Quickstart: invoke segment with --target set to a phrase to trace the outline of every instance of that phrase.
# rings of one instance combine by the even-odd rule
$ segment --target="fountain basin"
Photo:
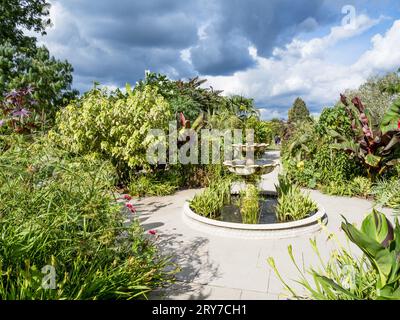
[[[207,218],[196,213],[191,209],[188,201],[184,203],[183,212],[183,220],[191,227],[196,230],[217,236],[248,239],[278,239],[295,237],[305,235],[310,235],[318,231],[322,228],[322,224],[327,224],[327,216],[324,208],[318,205],[318,211],[309,217],[297,221],[278,223],[256,224],[246,224],[222,221]],[[272,190],[269,194],[273,194]]]
[[[235,149],[240,151],[241,152],[254,151],[261,152],[265,152],[269,144],[263,143],[255,143],[253,144],[234,144],[232,145]]]
[[[229,160],[222,162],[227,167],[229,171],[238,175],[251,175],[256,173],[261,175],[271,173],[277,165],[280,165],[276,162],[269,162],[262,159],[260,160],[255,160],[254,164],[250,164],[246,163],[246,160]]]

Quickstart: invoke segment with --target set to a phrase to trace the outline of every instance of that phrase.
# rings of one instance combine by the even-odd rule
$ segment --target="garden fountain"
[[[250,176],[255,174],[260,175],[266,174],[272,172],[278,164],[277,162],[269,160],[265,158],[261,158],[255,159],[254,156],[260,154],[265,154],[266,148],[270,145],[263,143],[254,143],[252,144],[233,144],[232,146],[235,152],[234,151],[235,156],[239,156],[240,158],[224,161],[223,164],[228,167],[229,171],[238,175],[245,176]],[[247,155],[244,159],[241,157],[243,152]]]
[[[270,145],[263,143],[247,143],[245,144],[233,144],[234,155],[233,160],[228,160],[223,162],[229,171],[243,178],[243,182],[234,182],[231,186],[230,192],[232,196],[231,202],[221,208],[219,218],[213,219],[198,214],[191,209],[189,201],[185,203],[183,213],[184,219],[188,225],[200,231],[222,236],[229,237],[253,239],[275,239],[293,237],[318,231],[321,227],[321,222],[326,224],[327,218],[324,209],[319,206],[317,211],[312,213],[307,217],[300,220],[288,222],[278,222],[275,218],[275,207],[277,203],[277,194],[275,190],[266,190],[262,189],[257,185],[260,177],[270,173],[279,165],[279,162],[267,156],[266,148]],[[259,192],[259,218],[257,223],[251,224],[247,224],[243,223],[240,204],[238,204],[240,199],[240,194],[250,187],[254,189],[255,185]]]

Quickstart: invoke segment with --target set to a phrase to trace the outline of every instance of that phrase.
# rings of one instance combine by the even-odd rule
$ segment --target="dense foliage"
[[[174,81],[161,74],[147,73],[145,79],[132,88],[127,84],[125,94],[119,90],[109,91],[95,87],[80,98],[72,102],[58,114],[55,127],[50,134],[53,140],[74,154],[84,154],[95,151],[100,157],[111,161],[117,169],[121,184],[125,185],[134,193],[140,195],[166,195],[180,188],[190,186],[194,187],[207,185],[215,170],[210,165],[193,163],[186,166],[183,172],[180,164],[169,163],[169,158],[165,157],[166,164],[149,163],[147,156],[148,147],[158,142],[166,147],[165,151],[169,154],[167,143],[169,124],[176,122],[179,137],[188,129],[196,130],[199,142],[201,138],[201,129],[234,129],[243,129],[243,139],[247,129],[254,130],[254,141],[269,143],[272,139],[272,133],[275,127],[269,122],[261,121],[252,100],[237,96],[229,97],[222,97],[218,91],[200,86],[205,82],[196,78],[186,81]],[[169,177],[180,170],[181,178],[168,183],[164,177]],[[149,138],[150,129],[157,129],[161,130],[159,135]],[[179,150],[186,144],[185,139],[176,143]],[[223,146],[223,136],[220,136],[221,146]],[[199,152],[198,163],[201,161]],[[144,177],[143,172],[148,173]]]
[[[168,261],[158,256],[156,249],[150,240],[143,236],[143,231],[138,225],[133,216],[128,216],[132,222],[129,226],[123,223],[126,219],[121,212],[123,203],[118,203],[112,193],[115,178],[113,166],[109,163],[102,161],[88,155],[84,157],[71,157],[65,152],[51,146],[46,140],[40,139],[32,143],[19,136],[7,151],[0,153],[0,227],[2,234],[0,241],[0,299],[129,299],[146,297],[146,293],[168,281],[169,275],[163,271]],[[54,267],[56,278],[52,290],[43,286],[43,278],[49,271],[42,271],[45,266]]]
[[[302,99],[298,97],[294,102],[292,107],[289,109],[288,114],[288,121],[289,123],[293,123],[305,121],[309,119],[310,118],[310,114],[308,109],[305,103]]]
[[[303,219],[317,212],[318,208],[315,202],[310,199],[309,195],[303,194],[298,186],[292,183],[286,176],[280,175],[278,179],[279,183],[275,186],[278,196],[278,203],[276,207],[276,215],[277,221],[282,222],[295,221]]]
[[[8,42],[1,42],[0,47],[0,95],[4,95],[9,92],[30,86],[34,89],[33,95],[42,111],[48,114],[50,118],[54,117],[57,110],[66,105],[68,101],[76,95],[75,91],[71,90],[73,67],[66,61],[60,61],[51,56],[47,48],[41,47],[20,51],[22,50]]]
[[[42,46],[37,46],[37,41],[35,37],[30,37],[24,34],[24,30],[30,30],[44,34],[46,27],[51,23],[48,18],[49,12],[49,3],[44,0],[34,0],[30,1],[14,0],[9,1],[3,0],[0,7],[0,100],[9,92],[32,86],[34,97],[42,111],[46,113],[51,120],[54,116],[56,111],[63,106],[72,98],[76,95],[76,91],[71,90],[73,67],[66,61],[60,61],[51,56],[46,47]]]
[[[363,220],[360,230],[345,220],[341,227],[350,241],[359,247],[364,254],[360,257],[356,256],[342,246],[337,252],[333,252],[328,263],[322,265],[322,271],[314,269],[307,270],[312,276],[312,280],[308,280],[296,263],[291,245],[288,249],[290,257],[301,275],[300,283],[308,293],[305,297],[299,294],[285,282],[279,273],[272,257],[267,260],[277,275],[295,299],[334,300],[342,299],[347,300],[400,300],[400,267],[398,260],[400,249],[400,226],[397,220],[394,228],[384,214],[375,210]],[[316,253],[320,256],[315,240],[311,242]]]
[[[51,137],[66,149],[75,154],[84,154],[94,152],[111,161],[116,167],[120,176],[129,175],[129,169],[136,169],[149,168],[150,164],[146,156],[148,147],[157,140],[162,141],[163,136],[148,138],[149,130],[154,129],[166,129],[171,116],[168,103],[153,87],[147,86],[140,90],[131,90],[127,87],[127,93],[123,95],[109,94],[104,90],[96,88],[87,93],[79,100],[70,104],[58,114],[56,121],[57,126],[54,131],[50,132]]]
[[[24,34],[24,30],[30,30],[44,34],[46,28],[51,22],[48,18],[50,5],[47,0],[1,0],[0,11],[0,40],[8,39],[9,40],[18,47],[28,47],[35,41],[34,38],[28,37]]]
[[[308,122],[299,124],[289,140],[284,141],[282,148],[282,162],[289,177],[295,182],[302,186],[314,188],[320,185],[329,185],[334,183],[343,184],[344,181],[350,181],[357,176],[363,174],[363,169],[361,165],[354,161],[349,161],[349,158],[345,151],[332,149],[335,140],[327,134],[327,130],[336,130],[346,135],[351,136],[351,129],[347,129],[350,124],[343,106],[335,106],[337,107],[324,109],[317,123]]]
[[[390,109],[385,114],[379,126],[374,126],[371,119],[369,109],[365,107],[359,98],[353,98],[350,105],[346,97],[342,94],[341,100],[345,107],[351,122],[351,127],[353,131],[353,136],[349,138],[341,135],[336,130],[331,130],[330,134],[340,143],[334,144],[334,148],[342,149],[352,156],[364,166],[369,178],[374,180],[390,168],[400,162],[400,100],[394,102]]]
[[[282,150],[282,159],[286,172],[291,179],[302,186],[317,188],[329,194],[352,196],[357,195],[368,198],[373,192],[373,184],[378,178],[385,179],[396,174],[396,167],[400,157],[400,113],[399,102],[395,100],[390,107],[385,107],[385,114],[380,116],[380,123],[374,123],[373,112],[356,97],[349,101],[343,94],[340,101],[332,108],[325,108],[318,120],[298,122],[296,125],[288,124],[290,134],[286,135]]]

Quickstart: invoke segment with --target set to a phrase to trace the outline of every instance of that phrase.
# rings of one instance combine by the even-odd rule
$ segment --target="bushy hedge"
[[[351,135],[351,124],[347,117],[346,112],[342,106],[339,105],[333,108],[325,108],[318,121],[313,123],[308,122],[298,123],[296,129],[290,139],[284,142],[282,150],[283,163],[290,178],[302,186],[314,188],[320,186],[328,186],[344,184],[351,181],[356,177],[364,174],[362,166],[349,156],[345,151],[333,149],[334,139],[329,135],[328,130],[335,130],[347,136]]]
[[[112,162],[117,168],[120,176],[124,175],[128,170],[149,167],[149,163],[146,157],[147,148],[158,138],[148,139],[149,129],[168,129],[168,123],[171,118],[169,103],[160,95],[154,87],[146,86],[141,90],[132,90],[127,86],[127,94],[110,94],[105,91],[95,88],[87,93],[79,100],[69,105],[57,116],[55,129],[50,134],[51,138],[64,148],[76,154],[84,154],[95,152]]]

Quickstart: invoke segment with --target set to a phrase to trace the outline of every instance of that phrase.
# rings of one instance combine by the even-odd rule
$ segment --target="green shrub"
[[[227,179],[214,182],[209,186],[205,188],[202,192],[196,195],[190,202],[190,206],[192,210],[198,214],[202,215],[206,217],[214,219],[219,217],[221,208],[222,209],[224,205],[230,204],[231,194],[231,182],[229,179]]]
[[[351,127],[351,121],[348,116],[347,112],[343,104],[338,104],[332,108],[324,108],[321,114],[315,127],[316,130],[321,137],[328,134],[330,130],[334,130],[344,136],[348,137],[352,137],[353,133]]]
[[[373,194],[375,198],[377,203],[381,205],[386,206],[393,208],[400,208],[400,180],[395,177],[387,181],[382,179],[377,181],[372,190],[372,194]]]
[[[243,223],[248,224],[256,224],[259,222],[260,214],[259,196],[259,192],[256,186],[249,184],[246,188],[241,194],[240,205],[240,209]]]
[[[167,283],[171,276],[164,271],[169,261],[159,255],[153,243],[143,235],[143,231],[136,221],[129,226],[124,224],[121,204],[117,203],[111,191],[115,181],[115,173],[112,165],[91,155],[71,159],[66,152],[55,148],[42,140],[31,144],[15,143],[6,151],[0,154],[0,282],[0,299],[124,299],[145,298],[150,291]],[[51,290],[42,287],[43,275],[40,270],[47,265],[54,266],[56,274],[56,288]]]
[[[334,123],[330,116],[321,117],[316,125],[305,123],[297,127],[296,131],[289,140],[284,143],[282,150],[282,159],[283,165],[288,176],[298,184],[305,187],[314,188],[318,186],[328,187],[324,189],[331,189],[335,186],[343,184],[359,175],[363,175],[364,171],[361,165],[342,150],[336,150],[332,148],[334,142],[332,138],[325,134],[326,126],[330,129],[336,127],[339,131],[344,129],[344,122]],[[344,194],[349,193],[346,191],[341,191],[338,193]],[[329,192],[335,193],[334,190]]]
[[[322,140],[315,155],[314,162],[314,171],[318,182],[322,184],[329,184],[329,182],[334,181],[338,183],[345,183],[345,181],[351,180],[358,175],[360,175],[364,172],[359,164],[342,150],[336,150],[332,149],[329,140]]]
[[[371,194],[372,190],[372,182],[368,178],[360,176],[354,178],[351,182],[351,189],[352,187],[354,193],[358,195],[366,198]]]
[[[253,129],[254,131],[254,142],[257,143],[265,143],[270,144],[272,141],[272,126],[267,122],[259,120],[257,116],[251,116],[246,120],[245,125],[245,129]]]
[[[350,251],[341,246],[338,250],[333,252],[326,263],[322,262],[322,270],[318,269],[311,269],[304,273],[296,261],[293,252],[293,248],[289,244],[288,249],[289,256],[296,268],[300,272],[300,277],[297,281],[304,288],[306,293],[300,294],[283,279],[275,263],[274,259],[271,256],[267,261],[290,295],[290,299],[309,300],[348,300],[357,299],[364,300],[376,298],[376,292],[375,288],[378,278],[365,256],[358,258],[352,255]],[[321,254],[318,248],[316,240],[309,239],[316,256],[321,258]],[[312,280],[309,280],[308,273],[312,274]]]
[[[322,265],[322,270],[311,269],[306,271],[312,276],[309,281],[295,260],[291,246],[288,247],[289,255],[300,274],[299,282],[306,291],[306,295],[301,296],[285,282],[279,273],[272,257],[267,260],[290,294],[296,299],[335,300],[400,300],[400,275],[398,261],[400,226],[397,220],[394,228],[383,213],[373,210],[373,212],[367,215],[363,221],[360,230],[346,220],[342,223],[341,228],[345,233],[348,239],[356,245],[364,254],[360,257],[354,255],[351,251],[345,249],[339,242],[339,249],[332,252],[329,260],[326,264],[322,259],[315,240],[310,241]],[[335,235],[330,234],[328,239],[336,239]]]
[[[344,196],[353,196],[356,194],[352,185],[350,182],[344,181],[339,182],[337,181],[331,181],[331,182],[325,185],[319,185],[319,189],[324,193],[329,195]]]
[[[140,196],[164,196],[173,194],[177,190],[184,184],[185,177],[181,174],[173,169],[161,171],[154,173],[147,173],[143,175],[138,176],[134,176],[131,180],[128,187],[130,194]]]
[[[136,181],[131,181],[128,187],[130,194],[141,197],[144,196],[164,196],[173,194],[177,189],[179,187],[168,182],[160,182],[151,177],[145,176],[141,176]]]
[[[65,149],[76,154],[85,154],[93,152],[99,153],[106,159],[111,160],[118,170],[120,176],[126,175],[131,169],[151,168],[145,153],[153,141],[163,141],[156,138],[150,140],[147,136],[150,129],[167,129],[171,115],[169,105],[162,96],[158,94],[156,89],[146,85],[143,90],[131,90],[128,85],[126,95],[116,94],[109,94],[96,88],[88,92],[78,101],[67,106],[57,117],[57,126],[50,134],[51,138],[56,141]]]
[[[210,185],[213,181],[217,181],[229,178],[229,179],[233,179],[233,175],[229,172],[227,168],[221,164],[206,164],[178,166],[176,167],[179,174],[184,180],[183,184],[185,187],[192,188],[205,187]]]
[[[278,203],[276,207],[276,217],[279,222],[295,221],[306,218],[316,212],[318,208],[314,201],[311,200],[309,196],[303,194],[298,186],[293,184],[286,176],[279,175],[279,185],[275,185],[278,196]]]
[[[327,183],[323,185],[319,185],[319,189],[324,193],[331,195],[342,196],[361,196],[367,198],[372,192],[372,182],[367,178],[362,176],[358,176],[353,179],[349,181],[343,180],[334,180]]]

